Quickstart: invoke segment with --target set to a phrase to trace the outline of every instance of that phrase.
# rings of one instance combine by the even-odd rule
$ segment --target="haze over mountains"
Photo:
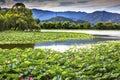
[[[115,22],[119,23],[120,21],[120,14],[117,13],[113,13],[104,11],[96,11],[92,13],[80,12],[69,11],[63,12],[56,12],[44,10],[34,9],[32,9],[34,17],[37,18],[38,18],[42,21],[45,20],[49,21],[54,19],[52,18],[56,18],[57,16],[61,17],[60,16],[64,18],[64,19],[67,18],[68,18],[74,21],[87,21],[92,23],[103,22]]]
[[[55,22],[63,22],[67,21],[77,23],[75,24],[80,23],[85,23],[87,21],[79,20],[72,20],[72,19],[60,16],[56,16],[58,17],[53,17],[53,18],[46,20],[41,21],[44,22],[50,22],[48,21]]]
[[[52,21],[54,22],[55,20],[60,21],[68,21],[72,22],[79,23],[89,22],[95,24],[93,23],[102,22],[113,22],[120,23],[120,14],[116,13],[114,13],[103,11],[96,11],[92,13],[80,12],[81,11],[77,12],[73,11],[57,12],[45,10],[36,9],[32,9],[33,15],[35,18],[38,18],[42,21],[47,21],[45,22]],[[3,10],[5,10],[8,8],[3,8]]]

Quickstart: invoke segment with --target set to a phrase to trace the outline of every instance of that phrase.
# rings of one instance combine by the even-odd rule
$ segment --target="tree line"
[[[92,24],[88,22],[75,24],[76,23],[68,22],[69,21],[61,22],[41,22],[41,24],[39,19],[34,19],[33,17],[32,10],[29,9],[25,7],[26,6],[22,3],[17,3],[11,8],[6,10],[2,10],[0,6],[0,31],[9,30],[22,30],[22,31],[26,30],[31,31],[35,30],[35,31],[37,30],[38,32],[41,28],[44,29],[96,29],[103,30],[116,29],[120,29],[120,23],[106,22],[99,22],[95,24]]]
[[[113,30],[120,29],[120,23],[106,22],[99,22],[95,24],[92,24],[88,22],[82,23],[77,24],[66,21],[64,22],[42,22],[39,24],[42,30],[43,29],[92,29],[105,30]]]
[[[88,22],[86,22],[82,24],[77,24],[66,21],[64,22],[41,22],[40,25],[41,29],[90,29],[91,28],[91,24]]]
[[[6,10],[2,10],[0,7],[0,31],[8,30],[12,30],[10,29],[15,30],[24,30],[22,31],[27,30],[33,31],[34,30],[39,30],[40,28],[39,23],[38,25],[35,19],[34,19],[32,14],[32,10],[29,9],[25,7],[26,6],[22,3],[15,3],[17,4],[13,5],[13,7],[9,9]]]

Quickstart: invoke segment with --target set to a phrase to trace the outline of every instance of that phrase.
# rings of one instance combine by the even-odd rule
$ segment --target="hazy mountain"
[[[2,8],[2,10],[7,10],[9,8]]]
[[[84,12],[73,12],[75,11],[71,12],[73,11],[60,12],[56,12],[44,10],[33,9],[32,12],[33,10],[33,14],[35,18],[39,18],[41,20],[47,20],[57,16],[60,16],[72,19],[73,20],[77,20],[83,18],[88,14]]]
[[[97,11],[92,13],[91,13],[86,16],[81,20],[83,20],[93,23],[95,23],[99,21],[104,22],[120,22],[120,14],[107,12],[105,11]]]
[[[61,12],[56,12],[43,10],[33,9],[32,12],[33,10],[33,14],[35,18],[39,18],[41,20],[48,20],[57,16],[62,16],[63,17],[72,19],[74,21],[80,20],[87,21],[92,23],[101,22],[108,22],[106,21],[113,22],[118,22],[119,24],[120,20],[120,14],[116,13],[112,13],[104,11],[97,11],[92,13],[78,12],[71,11]]]
[[[79,20],[75,21],[69,18],[64,17],[60,16],[56,16],[58,17],[54,17],[52,18],[47,20],[43,20],[43,22],[50,22],[48,21],[57,22],[62,22],[67,21],[77,23],[83,23],[87,21]]]
[[[41,20],[47,20],[51,18],[55,17],[55,12],[49,11],[44,10],[32,9],[33,13],[33,15],[35,18],[39,18]]]
[[[57,12],[45,10],[33,9],[32,8],[33,15],[35,18],[39,18],[41,21],[46,20],[50,20],[52,18],[56,18],[54,17],[59,16],[64,17],[65,20],[62,21],[65,21],[67,17],[68,19],[69,17],[69,21],[73,20],[72,21],[73,23],[73,21],[77,22],[75,21],[79,22],[80,19],[80,22],[84,21],[82,22],[87,21],[92,23],[101,22],[109,22],[107,21],[111,22],[115,22],[120,23],[120,14],[116,13],[114,13],[103,11],[96,11],[92,13],[80,12],[71,11],[61,12]],[[2,8],[2,10],[7,10],[7,8]]]

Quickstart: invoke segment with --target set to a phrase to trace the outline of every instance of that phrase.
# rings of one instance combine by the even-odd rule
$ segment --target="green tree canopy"
[[[26,6],[22,3],[15,3],[17,4],[13,5],[13,7],[5,11],[0,11],[1,15],[5,15],[3,17],[4,17],[4,21],[3,19],[1,16],[1,18],[3,21],[3,23],[6,23],[4,24],[1,23],[1,26],[5,28],[4,29],[6,28],[7,29],[22,30],[31,30],[31,31],[35,29],[40,29],[39,26],[38,24],[37,26],[37,23],[35,19],[34,19],[32,14],[32,10],[29,9],[25,7]],[[1,30],[3,30],[2,28]]]
[[[18,9],[21,8],[25,8],[25,5],[22,3],[16,3],[15,6],[14,4],[12,8]]]

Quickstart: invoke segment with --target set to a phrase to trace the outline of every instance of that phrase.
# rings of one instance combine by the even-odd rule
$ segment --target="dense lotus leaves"
[[[120,78],[120,57],[119,59],[120,53],[120,42],[110,42],[106,43],[101,43],[94,45],[93,44],[91,48],[75,49],[71,49],[65,52],[58,52],[50,50],[44,49],[46,50],[38,49],[30,49],[30,48],[22,50],[23,49],[17,49],[17,48],[10,50],[5,49],[7,50],[0,49],[0,79],[13,80],[13,79],[18,80],[18,79],[22,79],[45,80],[119,80]]]
[[[30,44],[34,43],[33,44],[37,42],[50,41],[59,41],[63,40],[76,39],[87,39],[92,38],[92,35],[81,33],[73,33],[59,32],[54,33],[56,32],[52,33],[54,32],[29,32],[15,31],[3,31],[5,32],[0,32],[0,44],[19,44],[17,43],[22,44],[26,44],[30,43]]]

